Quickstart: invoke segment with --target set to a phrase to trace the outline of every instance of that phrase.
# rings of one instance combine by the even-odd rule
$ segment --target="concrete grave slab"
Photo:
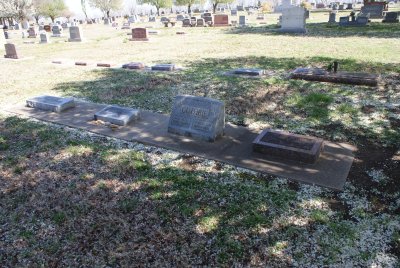
[[[95,120],[99,120],[117,125],[124,126],[128,124],[129,122],[134,121],[139,119],[140,115],[140,110],[136,109],[127,108],[114,105],[110,105],[99,111],[94,114],[94,118]]]
[[[153,71],[174,71],[176,68],[177,67],[173,64],[158,64],[151,67],[152,72]]]
[[[192,154],[209,159],[215,160],[236,166],[245,168],[259,172],[284,177],[309,184],[321,186],[336,190],[342,190],[354,158],[353,152],[357,149],[349,144],[324,141],[324,150],[316,164],[307,164],[299,162],[276,158],[253,152],[252,143],[259,134],[258,131],[230,124],[225,124],[225,135],[212,143],[188,137],[168,133],[169,116],[142,110],[140,120],[117,130],[101,125],[95,125],[88,123],[93,121],[93,114],[107,106],[103,105],[77,101],[74,109],[67,110],[62,113],[51,113],[35,109],[31,109],[22,105],[13,105],[2,109],[12,113],[32,117],[37,119],[80,129],[107,136],[129,141],[135,141],[150,145]]]
[[[25,104],[29,107],[36,108],[42,110],[50,111],[59,113],[67,109],[75,107],[75,103],[73,98],[66,98],[50,96],[45,95],[43,96],[35,97],[27,100]]]
[[[250,68],[239,68],[232,71],[232,73],[236,75],[256,76],[261,76],[265,73],[264,70],[260,69]]]

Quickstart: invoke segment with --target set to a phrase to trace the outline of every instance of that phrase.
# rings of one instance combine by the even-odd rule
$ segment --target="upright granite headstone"
[[[385,18],[381,21],[384,23],[397,23],[399,22],[398,13],[399,12],[388,12],[385,14]]]
[[[49,36],[47,32],[42,32],[40,35],[40,43],[43,44],[50,43]]]
[[[37,37],[37,33],[35,28],[34,27],[30,27],[28,30],[28,38],[35,38]]]
[[[303,7],[293,6],[293,7],[286,9],[283,10],[282,14],[281,23],[281,27],[280,31],[282,32],[297,33],[306,33],[306,26],[305,28],[306,22],[305,10]]]
[[[385,6],[383,5],[365,5],[361,8],[361,12],[364,14],[370,14],[370,16],[369,17],[373,19],[379,19],[383,18],[383,14]]]
[[[18,59],[20,58],[17,53],[15,45],[13,44],[7,43],[9,44],[5,44],[6,55],[3,56],[6,58],[14,59]]]
[[[82,40],[82,34],[81,30],[79,26],[72,26],[69,28],[70,34],[70,38],[67,40],[70,42],[81,42]]]
[[[23,21],[22,24],[22,29],[27,30],[29,27],[29,22],[27,21]]]
[[[52,37],[61,37],[63,28],[62,27],[58,25],[54,25],[52,28]]]
[[[130,41],[149,41],[148,36],[148,32],[146,28],[133,28],[132,31],[132,39],[131,37]]]
[[[329,14],[329,19],[328,23],[336,23],[336,13],[332,12]]]
[[[225,107],[223,102],[214,99],[187,95],[182,95],[175,97],[174,103],[168,126],[168,132],[180,135],[189,136],[212,142],[224,135],[225,117]]]
[[[206,26],[205,22],[203,18],[199,18],[198,17],[196,26],[198,27],[202,27]]]
[[[184,19],[182,22],[182,27],[191,27],[192,25],[191,24],[191,20],[189,19]]]
[[[241,26],[245,26],[246,24],[246,16],[239,16],[239,25]]]
[[[214,26],[218,27],[219,26],[229,26],[229,19],[228,15],[224,14],[217,14],[215,15],[214,16]]]
[[[238,12],[237,14],[237,10],[231,10],[231,16],[237,16]]]

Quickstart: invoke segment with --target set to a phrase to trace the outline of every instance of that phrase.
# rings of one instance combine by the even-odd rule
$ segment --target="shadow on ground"
[[[337,24],[321,23],[307,23],[306,26],[307,30],[307,34],[301,34],[283,33],[279,32],[279,26],[275,24],[273,25],[254,27],[243,27],[233,28],[225,32],[228,34],[249,34],[272,35],[294,35],[316,37],[332,38],[349,37],[355,37],[357,36],[373,38],[400,38],[400,28],[398,25],[389,23],[387,24],[375,22],[371,22],[369,26],[361,27],[342,27]]]

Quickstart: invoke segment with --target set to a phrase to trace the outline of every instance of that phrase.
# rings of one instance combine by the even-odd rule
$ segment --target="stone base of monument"
[[[299,79],[311,81],[338,83],[358,85],[377,86],[379,81],[379,76],[374,74],[362,73],[340,72],[329,72],[325,70],[317,68],[297,68],[291,73],[290,78],[295,79]]]
[[[323,148],[323,140],[316,138],[302,135],[292,134],[287,132],[271,130],[272,129],[265,129],[253,142],[253,151],[259,153],[263,154],[306,163],[313,164],[317,161]]]
[[[173,64],[158,64],[151,67],[152,72],[153,71],[172,71],[176,70],[176,66]]]
[[[60,97],[48,96],[44,95],[44,96],[35,97],[27,100],[25,104],[29,107],[36,108],[42,110],[50,111],[59,113],[67,109],[75,107],[75,103],[73,98],[64,98]]]
[[[68,42],[82,42],[83,40],[81,38],[77,39],[72,39],[70,38],[69,37]]]
[[[120,106],[110,105],[99,111],[99,112],[95,113],[94,118],[95,120],[99,120],[113,124],[121,126],[126,126],[129,122],[134,121],[139,119],[140,115],[140,110],[121,107]]]
[[[142,41],[146,42],[149,41],[149,38],[130,38],[129,41]]]
[[[138,70],[144,69],[145,68],[145,64],[140,62],[129,62],[131,63],[123,64],[122,67],[123,69]]]

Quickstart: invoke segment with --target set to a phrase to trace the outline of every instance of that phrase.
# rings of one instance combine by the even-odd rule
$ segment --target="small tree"
[[[195,4],[200,4],[204,2],[203,0],[176,0],[176,5],[183,6],[187,6],[188,8],[188,12],[190,15],[191,11],[191,6]]]
[[[110,16],[110,12],[120,10],[122,7],[122,0],[90,0],[89,4],[93,7],[100,9],[107,18],[111,17]]]
[[[39,11],[39,14],[50,18],[54,24],[55,17],[56,18],[62,16],[68,9],[66,5],[65,4],[64,0],[42,0],[44,1],[40,1],[40,3],[38,7]]]
[[[143,3],[146,3],[152,5],[156,7],[158,16],[160,16],[160,8],[168,8],[172,6],[172,0],[143,0]]]
[[[212,0],[213,12],[214,13],[216,13],[216,11],[218,4],[228,4],[234,2],[234,0]]]

